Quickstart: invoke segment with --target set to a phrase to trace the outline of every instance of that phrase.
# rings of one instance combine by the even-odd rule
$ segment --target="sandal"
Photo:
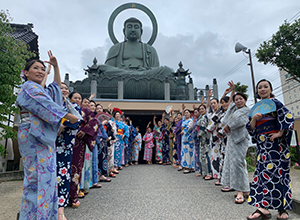
[[[89,188],[101,188],[103,186],[99,184],[93,184],[92,187]]]
[[[111,177],[115,178],[116,177],[114,173],[112,171],[109,175],[109,177]]]
[[[87,195],[89,192],[83,189],[80,191],[85,194],[83,195]]]
[[[119,174],[119,171],[115,170],[111,172],[115,173],[113,174]]]
[[[285,220],[289,218],[289,214],[288,214],[286,210],[278,210],[278,213],[280,217],[277,217],[277,220]],[[281,218],[281,215],[284,214],[285,212],[288,216],[287,218]]]
[[[215,183],[216,186],[220,186],[221,184],[219,180],[216,182]]]
[[[111,182],[111,179],[107,178],[103,178],[105,179],[100,179],[100,182]],[[100,186],[100,188],[101,188],[101,187]]]
[[[69,204],[72,208],[78,208],[80,206],[80,202],[77,200],[71,201],[70,199]],[[75,203],[75,201],[76,201],[76,202]]]
[[[248,192],[243,192],[243,196],[246,198],[248,198],[250,193]],[[234,197],[237,197],[237,194],[235,194]]]
[[[214,178],[211,176],[205,176],[203,179],[207,181],[209,180],[213,180]]]
[[[84,193],[83,192],[79,192],[78,194],[78,198],[80,198],[80,199],[85,197]]]
[[[186,174],[190,173],[192,171],[188,170],[184,170],[183,173]]]
[[[243,197],[236,197],[235,202],[237,204],[241,204],[245,202],[245,198]]]
[[[176,170],[181,171],[184,169],[181,167],[180,167]]]
[[[254,215],[256,213],[261,214],[259,216],[255,218],[251,218],[247,217],[248,220],[255,220],[270,219],[272,217],[271,214],[272,213],[266,214],[265,214],[261,211],[258,209],[253,213],[251,214]]]
[[[227,186],[225,187],[224,187],[220,190],[223,192],[227,192],[236,191],[232,188]]]
[[[200,177],[203,176],[199,173],[195,174],[196,177]]]

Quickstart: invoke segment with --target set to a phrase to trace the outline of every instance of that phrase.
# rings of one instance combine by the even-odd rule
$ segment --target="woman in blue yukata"
[[[58,64],[56,58],[53,56],[51,51],[48,52],[50,60],[45,62],[51,64],[54,68],[54,81],[48,87],[44,87],[46,81],[47,75],[43,61],[37,60],[32,60],[27,63],[24,70],[24,77],[26,81],[21,87],[17,99],[17,104],[20,109],[21,122],[18,131],[18,143],[24,166],[24,174],[23,193],[21,202],[20,219],[64,219],[63,213],[58,213],[57,181],[56,180],[56,159],[55,142],[62,119],[64,118],[70,121],[70,123],[76,123],[78,118],[67,112],[62,105],[62,93],[60,88],[61,82]]]

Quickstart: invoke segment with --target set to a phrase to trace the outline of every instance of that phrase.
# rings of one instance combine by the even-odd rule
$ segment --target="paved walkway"
[[[209,181],[205,181],[200,177],[195,177],[194,174],[183,174],[170,166],[154,165],[140,165],[124,168],[111,183],[103,183],[102,189],[90,189],[88,194],[85,199],[80,200],[81,204],[79,208],[75,209],[71,208],[66,208],[65,213],[68,220],[101,219],[125,220],[128,219],[185,219],[190,220],[194,219],[207,220],[213,220],[217,219],[226,220],[244,219],[253,212],[255,208],[246,204],[238,205],[234,203],[234,192],[224,193],[220,191],[221,187],[214,185],[215,180]],[[16,219],[16,215],[19,209],[22,190],[22,181],[16,181],[14,182],[4,182],[0,184],[0,219]],[[290,219],[300,219],[300,215],[290,212]],[[277,211],[271,211],[273,218],[271,219],[276,219]],[[300,173],[300,169],[295,171]]]

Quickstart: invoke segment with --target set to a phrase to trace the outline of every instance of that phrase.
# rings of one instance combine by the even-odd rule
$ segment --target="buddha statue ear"
[[[125,32],[125,28],[123,28],[124,40],[125,41],[127,41],[127,38]]]

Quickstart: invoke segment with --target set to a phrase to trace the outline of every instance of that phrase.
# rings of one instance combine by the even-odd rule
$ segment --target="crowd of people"
[[[258,209],[246,219],[270,219],[271,215],[268,209],[278,209],[277,219],[288,219],[287,210],[292,209],[292,202],[289,171],[289,145],[294,121],[291,113],[281,102],[274,98],[271,82],[264,79],[257,83],[256,90],[258,99],[270,99],[276,104],[276,110],[267,114],[256,113],[250,118],[246,95],[235,91],[235,83],[231,80],[221,99],[211,98],[213,94],[210,90],[207,100],[202,99],[201,104],[190,110],[183,103],[181,109],[162,114],[161,121],[155,115],[146,128],[146,133],[142,135],[138,126],[134,127],[134,123],[117,108],[113,108],[110,103],[105,111],[101,104],[92,100],[94,93],[88,98],[83,98],[77,91],[69,93],[68,85],[61,82],[57,60],[49,50],[49,64],[54,67],[54,82],[45,87],[46,78],[50,71],[41,60],[33,60],[26,64],[23,75],[25,82],[21,87],[16,101],[20,109],[21,122],[18,133],[19,147],[24,167],[24,184],[20,215],[20,219],[65,219],[64,208],[69,205],[75,208],[80,206],[79,198],[85,198],[90,188],[101,188],[100,181],[111,182],[124,167],[138,164],[139,153],[144,143],[144,163],[152,164],[153,155],[157,164],[170,165],[186,174],[194,173],[196,177],[202,177],[205,181],[215,180],[214,184],[221,187],[222,192],[237,191],[234,203],[241,204],[247,201]],[[249,133],[253,143],[257,143],[257,164],[250,189],[247,168],[247,164],[245,159],[249,143]]]

